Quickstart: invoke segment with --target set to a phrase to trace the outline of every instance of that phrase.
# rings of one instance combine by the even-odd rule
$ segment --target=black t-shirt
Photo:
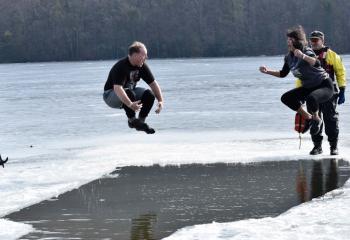
[[[111,69],[107,80],[104,87],[104,91],[112,89],[114,85],[120,85],[124,88],[134,89],[138,81],[142,78],[147,84],[151,84],[154,80],[154,76],[145,62],[142,67],[132,66],[127,56],[117,62]]]
[[[328,78],[328,75],[324,69],[322,68],[319,60],[317,60],[314,66],[312,66],[304,60],[295,56],[291,51],[286,57],[285,55],[284,65],[280,73],[280,77],[285,77],[290,71],[293,73],[294,77],[299,78],[302,82],[303,87],[308,88],[312,88],[318,86],[324,79]],[[305,47],[302,52],[306,55],[312,57],[316,57],[316,56],[312,49],[308,47]]]

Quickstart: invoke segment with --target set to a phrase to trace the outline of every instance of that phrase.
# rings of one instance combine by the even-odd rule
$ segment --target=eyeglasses
[[[310,38],[310,41],[314,43],[318,42],[320,39],[318,38]]]

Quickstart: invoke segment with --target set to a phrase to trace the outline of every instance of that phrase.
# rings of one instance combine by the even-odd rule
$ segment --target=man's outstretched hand
[[[158,102],[157,107],[157,109],[155,111],[158,115],[161,111],[163,107],[163,102]]]

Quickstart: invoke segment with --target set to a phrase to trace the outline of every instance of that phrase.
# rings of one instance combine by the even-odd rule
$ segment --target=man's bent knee
[[[146,90],[145,91],[142,98],[145,99],[153,101],[155,100],[155,97],[152,91],[148,89]]]

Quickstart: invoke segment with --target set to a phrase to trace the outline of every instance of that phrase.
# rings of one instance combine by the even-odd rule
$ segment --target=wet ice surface
[[[31,224],[37,230],[20,239],[71,239],[160,239],[169,235],[182,227],[205,223],[218,222],[228,222],[251,218],[275,217],[294,206],[314,198],[343,185],[350,175],[349,165],[347,161],[332,159],[318,160],[280,161],[245,164],[208,164],[204,165],[196,164],[177,166],[124,167],[115,171],[110,177],[97,180],[52,199],[45,201],[5,217],[11,220]]]

